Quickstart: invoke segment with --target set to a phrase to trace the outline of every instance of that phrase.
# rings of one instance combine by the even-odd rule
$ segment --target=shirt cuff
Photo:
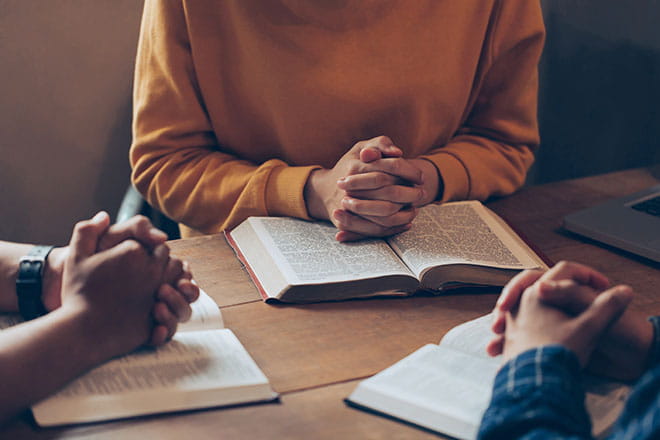
[[[320,166],[311,166],[297,167],[281,166],[273,169],[269,176],[266,188],[266,208],[269,216],[287,216],[300,218],[310,220],[311,218],[308,213],[304,197],[304,188],[310,174],[313,170],[321,168]]]
[[[654,330],[653,333],[653,338],[650,349],[649,353],[647,366],[650,368],[660,364],[660,316],[653,316],[648,318],[648,320],[652,325]]]
[[[491,402],[483,417],[480,432],[480,438],[516,438],[537,430],[547,433],[561,433],[589,437],[591,433],[591,423],[584,404],[585,394],[581,384],[581,370],[576,354],[560,345],[549,345],[525,351],[505,364],[498,373],[494,382]]]
[[[455,200],[465,200],[469,198],[470,192],[470,179],[466,168],[461,160],[451,153],[440,151],[432,155],[421,157],[432,162],[436,167],[439,173],[439,177],[444,186],[442,195],[439,201],[444,202]]]

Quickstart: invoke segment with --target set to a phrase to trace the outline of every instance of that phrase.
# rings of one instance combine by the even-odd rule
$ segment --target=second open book
[[[190,321],[180,326],[172,341],[156,349],[145,348],[110,361],[77,378],[58,392],[32,406],[35,421],[42,426],[48,426],[101,421],[166,412],[179,411],[277,399],[266,377],[231,330],[224,328],[219,308],[209,296],[202,292],[200,298],[192,304],[193,314]],[[4,315],[0,319],[0,329],[18,323],[16,318]]]
[[[339,243],[334,238],[337,229],[327,223],[306,221],[281,217],[250,217],[226,235],[228,241],[248,269],[264,300],[273,299],[294,302],[307,302],[377,295],[410,293],[422,289],[437,291],[465,285],[502,286],[520,270],[547,267],[543,261],[501,218],[476,200],[427,206],[421,209],[410,230],[384,240],[374,239],[350,243]]]

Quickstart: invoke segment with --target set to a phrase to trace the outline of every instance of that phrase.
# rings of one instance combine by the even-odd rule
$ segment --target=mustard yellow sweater
[[[545,34],[538,0],[225,0],[146,0],[136,65],[134,97],[134,139],[130,154],[133,182],[151,204],[194,230],[210,233],[233,227],[250,215],[280,215],[308,218],[302,191],[310,171],[319,166],[330,168],[355,142],[387,134],[408,158],[426,157],[435,163],[445,184],[441,200],[480,199],[512,193],[523,183],[539,140],[536,117],[537,95],[537,66]],[[193,232],[183,227],[184,237]]]

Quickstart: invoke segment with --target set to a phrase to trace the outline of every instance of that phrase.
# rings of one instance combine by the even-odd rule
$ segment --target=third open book
[[[422,289],[437,291],[465,285],[503,286],[513,275],[524,269],[547,267],[543,261],[501,218],[476,200],[427,206],[421,209],[410,230],[386,239],[373,239],[350,243],[338,243],[333,236],[337,231],[331,224],[280,217],[250,217],[226,235],[228,241],[248,269],[264,300],[273,299],[294,302],[307,302],[377,295],[410,293]]]

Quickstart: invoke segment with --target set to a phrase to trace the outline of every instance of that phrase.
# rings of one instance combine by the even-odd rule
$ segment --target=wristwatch
[[[33,247],[29,253],[21,258],[19,262],[19,267],[16,282],[16,291],[18,299],[19,312],[25,320],[30,320],[46,314],[47,312],[42,300],[42,278],[47,258],[54,246],[47,246],[39,245]]]

